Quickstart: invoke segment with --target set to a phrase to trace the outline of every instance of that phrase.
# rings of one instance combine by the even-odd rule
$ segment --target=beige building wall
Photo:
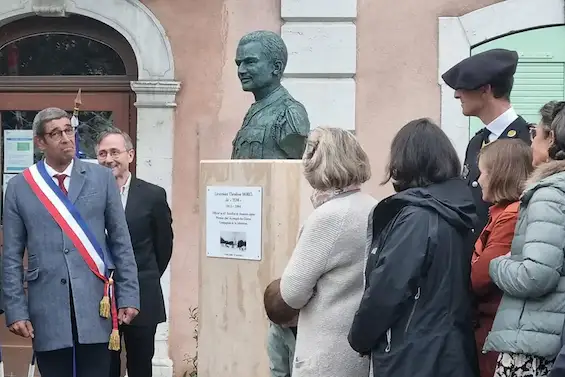
[[[217,0],[197,1],[175,0],[143,0],[163,25],[170,40],[175,61],[175,79],[183,84],[178,95],[174,134],[173,212],[175,235],[175,246],[171,267],[170,330],[170,352],[175,368],[175,375],[180,376],[189,366],[185,359],[194,355],[194,326],[189,317],[190,308],[197,306],[199,231],[198,176],[200,160],[229,158],[232,140],[252,99],[251,95],[241,92],[233,60],[238,39],[247,32],[258,29],[281,30],[281,10],[279,0]],[[368,184],[369,191],[378,197],[391,194],[391,187],[379,187],[391,138],[403,124],[416,117],[430,117],[438,122],[440,117],[440,93],[437,81],[438,69],[438,16],[458,16],[497,2],[492,0],[468,0],[464,2],[449,0],[408,0],[401,2],[359,1],[357,5],[357,67],[354,77],[356,85],[355,114],[355,130],[370,156],[374,177]]]
[[[241,124],[246,111],[252,102],[252,96],[241,91],[234,59],[238,40],[244,34],[253,30],[266,29],[280,32],[280,2],[276,0],[215,0],[197,1],[175,0],[143,0],[144,4],[154,13],[164,27],[172,46],[175,63],[175,78],[183,84],[177,96],[177,105],[174,135],[173,190],[173,222],[175,234],[175,243],[171,266],[170,327],[170,353],[176,376],[181,376],[190,366],[185,359],[194,356],[195,344],[193,338],[195,325],[189,318],[189,310],[198,305],[198,270],[199,226],[198,180],[200,159],[228,159],[231,152],[231,141]]]
[[[431,117],[435,122],[440,122],[440,92],[438,82],[438,17],[460,16],[477,9],[496,3],[492,0],[468,0],[464,1],[444,0],[431,0],[425,1],[409,0],[394,3],[377,1],[359,1],[358,18],[357,22],[358,40],[356,122],[357,134],[368,153],[372,164],[373,177],[368,186],[373,194],[378,198],[392,193],[391,185],[383,187],[379,185],[386,165],[388,147],[395,134],[404,124],[413,119],[421,117]]]

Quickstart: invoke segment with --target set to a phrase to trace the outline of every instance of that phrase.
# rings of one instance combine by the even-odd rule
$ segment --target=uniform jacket
[[[530,355],[552,359],[557,355],[561,347],[561,335],[565,317],[565,279],[563,269],[565,241],[565,161],[552,161],[541,166],[535,171],[522,197],[519,215],[511,250],[511,256],[504,256],[496,258],[490,262],[489,270],[492,280],[504,293],[491,331],[485,345],[485,350]]]
[[[245,117],[241,128],[232,142],[232,159],[301,159],[305,149],[307,137],[310,130],[310,125],[307,112],[304,106],[293,98],[285,88],[281,86],[265,98],[253,103]]]
[[[492,281],[489,275],[489,264],[492,259],[509,253],[513,237],[518,215],[519,202],[514,202],[506,205],[493,205],[490,209],[489,221],[476,242],[472,259],[471,277],[476,306],[475,321],[475,337],[479,359],[479,364],[481,372],[481,377],[490,377],[494,375],[498,354],[494,352],[482,354],[484,343],[493,323],[503,293]]]
[[[138,270],[141,309],[139,315],[133,320],[132,325],[139,326],[153,326],[166,320],[165,308],[160,279],[167,267],[172,254],[173,242],[173,236],[171,212],[168,204],[165,189],[137,178],[132,177],[125,210],[127,222]]]
[[[4,297],[7,326],[19,320],[30,320],[34,328],[35,336],[33,343],[34,350],[40,352],[72,347],[73,343],[71,324],[69,284],[71,284],[76,317],[78,340],[81,344],[108,343],[112,320],[99,317],[99,305],[104,289],[104,284],[89,268],[71,241],[62,231],[28,185],[23,176],[19,174],[8,182],[4,204],[4,228],[3,271]],[[106,254],[108,262],[110,253],[105,232],[111,245],[111,268],[115,267],[116,296],[118,307],[139,307],[139,290],[136,265],[123,209],[115,179],[109,169],[98,165],[75,160],[70,179],[69,198],[79,212]],[[22,259],[26,248],[28,255],[28,269],[24,276]],[[24,277],[28,284],[28,297],[24,293]]]
[[[473,377],[479,374],[473,333],[470,276],[475,208],[471,194],[464,181],[457,178],[423,188],[408,189],[390,197],[379,203],[370,216],[371,223],[368,234],[370,252],[366,269],[366,287],[361,303],[353,321],[349,335],[349,342],[352,348],[362,354],[371,354],[374,377]]]
[[[476,235],[479,235],[478,230],[483,229],[488,220],[488,210],[491,204],[487,203],[482,200],[482,192],[480,187],[477,182],[480,173],[478,167],[478,155],[483,145],[485,128],[483,128],[472,137],[467,147],[463,171],[463,177],[471,189],[477,209],[478,222],[476,228]],[[519,117],[507,127],[500,136],[499,139],[510,138],[518,138],[530,145],[531,141],[529,131],[529,123],[521,117]],[[511,131],[514,130],[515,134]]]
[[[292,372],[296,339],[296,337],[290,328],[270,323],[267,335],[267,352],[269,357],[270,373],[270,377],[292,377]]]

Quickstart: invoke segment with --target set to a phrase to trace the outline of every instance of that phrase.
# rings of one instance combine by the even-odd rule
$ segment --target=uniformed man
[[[510,102],[510,94],[512,89],[518,61],[518,52],[502,49],[493,49],[478,54],[465,59],[441,75],[446,84],[455,90],[455,98],[460,100],[463,114],[467,116],[474,116],[479,118],[485,126],[471,138],[467,147],[462,175],[467,181],[471,189],[477,208],[477,214],[479,219],[475,233],[478,235],[487,223],[490,204],[482,201],[482,193],[477,180],[480,174],[477,163],[479,152],[484,145],[500,138],[520,138],[530,145],[529,123],[515,112]]]
[[[306,110],[302,104],[294,99],[281,84],[281,80],[287,61],[288,55],[285,43],[279,35],[270,31],[255,31],[244,36],[240,41],[237,49],[235,61],[238,67],[238,75],[244,91],[252,92],[256,101],[249,109],[244,119],[243,124],[233,141],[232,159],[301,159],[305,149],[307,137],[310,130],[310,124]]]

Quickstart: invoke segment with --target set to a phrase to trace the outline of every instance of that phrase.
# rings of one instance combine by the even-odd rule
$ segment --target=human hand
[[[120,325],[123,324],[130,324],[133,319],[139,314],[139,310],[135,308],[127,307],[129,308],[120,308],[118,312],[118,320]]]
[[[21,320],[15,322],[9,326],[9,330],[13,333],[22,337],[27,338],[34,338],[34,330],[32,325],[30,321],[28,320]]]

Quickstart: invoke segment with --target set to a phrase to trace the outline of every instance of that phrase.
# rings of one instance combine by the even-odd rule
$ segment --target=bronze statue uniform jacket
[[[244,119],[243,124],[233,141],[232,159],[302,159],[310,127],[306,110],[302,104],[294,99],[285,88],[281,86],[265,98],[254,103],[248,111]]]

